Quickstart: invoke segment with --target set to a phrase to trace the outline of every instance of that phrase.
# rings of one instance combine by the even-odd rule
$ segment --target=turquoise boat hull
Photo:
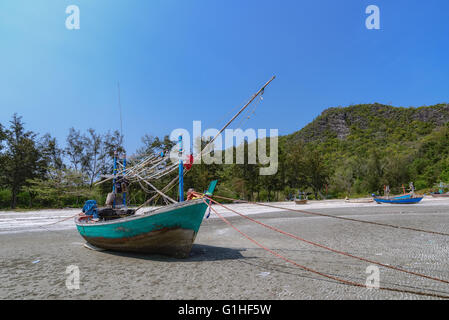
[[[188,257],[208,206],[202,199],[195,200],[169,205],[143,215],[136,215],[109,221],[91,223],[87,223],[78,217],[75,221],[78,230],[81,236],[89,243],[99,248],[117,251],[150,253],[167,255],[179,258],[184,258]]]

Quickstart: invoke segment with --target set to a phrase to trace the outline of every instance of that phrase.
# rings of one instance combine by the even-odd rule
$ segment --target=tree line
[[[393,124],[381,129],[380,124],[364,131],[354,126],[346,140],[330,135],[319,140],[306,142],[300,139],[292,139],[293,135],[279,137],[278,170],[275,175],[259,176],[260,164],[248,164],[248,141],[238,148],[245,148],[245,160],[243,164],[194,164],[185,178],[185,191],[192,187],[198,191],[205,191],[211,180],[218,179],[217,193],[227,197],[261,201],[282,201],[293,198],[300,190],[309,194],[309,198],[316,199],[343,198],[347,196],[368,196],[372,193],[382,193],[383,185],[390,185],[392,192],[403,193],[402,184],[406,187],[412,180],[418,190],[429,191],[441,181],[449,184],[449,125],[433,127],[423,123],[413,130]],[[102,175],[112,174],[114,152],[124,153],[123,138],[118,131],[99,133],[92,129],[82,132],[70,127],[63,146],[48,133],[41,135],[26,129],[22,118],[15,113],[9,123],[0,125],[0,208],[23,208],[80,207],[87,199],[95,199],[101,205],[112,188],[111,181],[98,185],[93,184]],[[168,135],[161,138],[148,135],[142,136],[142,146],[136,151],[135,159],[169,150],[177,143],[170,140]],[[152,196],[135,183],[129,187],[129,205],[140,205]],[[160,190],[171,181],[176,172],[153,183]],[[175,200],[178,196],[177,186],[166,192]],[[238,154],[234,145],[234,157]],[[156,203],[163,204],[163,198]],[[203,148],[207,141],[202,141]]]
[[[113,161],[114,151],[123,151],[122,138],[118,131],[108,132],[102,135],[91,128],[82,134],[78,129],[70,128],[64,148],[59,144],[56,138],[47,133],[41,136],[25,128],[25,124],[21,116],[14,114],[8,125],[0,124],[0,206],[14,208],[19,207],[55,207],[79,205],[86,198],[91,196],[98,197],[98,190],[93,187],[94,180],[100,175],[110,173]]]

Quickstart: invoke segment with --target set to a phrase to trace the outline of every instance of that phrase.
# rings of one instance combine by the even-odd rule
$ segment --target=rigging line
[[[221,133],[239,116],[262,92],[264,92],[265,88],[275,79],[275,76],[273,76],[258,92],[254,94],[248,102],[240,109],[238,113],[233,116],[226,124],[215,136],[212,140],[210,140],[203,150],[205,149],[214,142]],[[199,155],[195,156],[198,157],[203,154],[202,150]]]
[[[263,87],[256,93],[255,93],[249,101],[240,109],[238,113],[233,116],[217,134],[213,139],[209,141],[208,145],[206,145],[205,149],[207,148],[209,144],[212,144],[221,133],[240,115],[253,101],[258,95],[262,93],[263,95],[265,88],[275,79],[274,75],[269,81],[265,83]],[[166,192],[165,191],[166,188],[170,190],[177,181],[178,183],[178,177],[175,177],[162,191]],[[159,195],[155,195],[155,196],[146,201],[140,206],[137,208],[140,208],[144,206],[158,196]],[[194,160],[201,156],[203,153],[203,151],[200,151],[199,155],[195,156]],[[185,175],[191,170],[185,170],[183,175]]]
[[[218,125],[221,124],[223,120],[227,118],[228,116],[234,112],[235,112],[242,106],[247,102],[245,100],[243,103],[238,105],[232,109],[223,116],[216,121],[214,123]]]
[[[137,180],[138,183],[144,192],[147,193],[155,192],[156,191],[152,191],[147,188],[142,184],[141,180]]]
[[[242,128],[242,124],[249,120],[251,116],[252,116],[259,105],[263,99],[262,100],[262,95],[261,95],[258,100],[254,103],[254,107],[251,112],[249,109],[248,111],[244,116],[236,127],[237,128]]]
[[[43,225],[44,226],[48,226],[56,224],[67,220],[73,218],[78,215],[80,214],[78,213],[74,215],[73,215],[57,221],[55,222]]]
[[[264,246],[255,240],[250,237],[246,234],[238,229],[231,223],[226,219],[219,214],[212,206],[211,210],[223,221],[246,238],[261,248],[267,251],[271,254],[279,258],[304,270],[347,285],[364,288],[369,288],[367,285],[347,280],[334,276],[323,273],[299,264],[287,258]],[[377,288],[380,290],[412,294],[424,296],[435,297],[445,299],[449,299],[449,296],[423,292],[419,291],[414,291],[394,288],[382,287]],[[204,200],[203,201],[207,204]]]
[[[449,234],[441,232],[420,229],[416,228],[400,226],[383,223],[364,220],[355,219],[346,217],[336,216],[328,214],[314,212],[296,209],[293,209],[255,202],[248,201],[244,200],[235,199],[219,196],[214,195],[214,197],[226,200],[234,201],[268,207],[280,209],[287,211],[297,212],[311,215],[322,216],[343,220],[369,224],[398,229],[402,229],[407,230],[432,234],[440,235],[445,236],[449,236]]]
[[[162,192],[169,192],[174,186],[178,185],[179,181],[179,177],[177,175],[174,179],[169,182],[162,190]],[[158,200],[156,199],[160,196],[157,194],[151,198],[147,200],[142,204],[138,207],[138,209],[141,208],[152,201],[154,199]],[[192,170],[184,170],[183,172],[183,176],[184,176],[189,172]]]
[[[179,183],[179,179],[180,178],[176,177],[160,191],[165,192],[167,192],[171,190],[176,183]],[[147,200],[136,209],[137,210],[141,208],[150,203],[153,199],[157,199],[159,196],[159,194],[155,194],[154,196]],[[186,172],[188,171],[184,171],[184,175]]]
[[[118,87],[118,103],[120,114],[120,142],[123,146],[123,138],[122,121],[122,111],[120,95],[120,86],[119,82],[117,83]]]
[[[157,173],[152,175],[153,176],[148,177],[148,179],[159,179],[166,175],[167,175],[174,171],[179,167],[177,166],[170,168],[162,172]]]
[[[132,175],[136,169],[139,173],[141,170],[141,167],[147,164],[151,159],[150,157],[140,163],[135,165],[136,166],[126,168],[125,170],[122,170],[118,172],[117,171],[117,175],[122,175],[120,174],[127,175]],[[99,181],[94,184],[97,185],[98,185],[108,181],[114,179],[114,177],[110,177],[103,180]],[[160,163],[164,158],[160,160],[156,163]]]
[[[272,230],[288,236],[295,239],[321,248],[339,254],[350,257],[355,259],[374,264],[387,268],[417,276],[428,279],[438,281],[444,283],[449,284],[449,281],[442,279],[411,271],[406,270],[398,267],[388,265],[375,261],[349,254],[349,253],[334,249],[320,244],[297,236],[274,227],[267,225],[255,219],[253,219],[234,210],[208,197],[206,198],[224,208],[228,210],[237,214],[242,217],[265,227]],[[200,195],[200,194],[194,193]]]
[[[71,216],[70,216],[52,223],[47,224],[43,225],[38,225],[37,227],[45,230],[50,232],[54,232],[59,234],[63,234],[65,237],[66,233],[62,231],[52,230],[45,227],[56,224],[67,220],[75,217],[79,215],[79,213],[76,214]]]
[[[145,166],[149,164],[155,166],[166,159],[167,158],[162,158],[157,160],[153,162],[155,159],[154,157],[149,157],[143,160],[139,163],[133,166],[128,168],[129,175],[136,171],[141,171],[148,168],[145,168]]]
[[[177,202],[168,196],[164,194],[164,193],[160,191],[154,186],[150,183],[144,179],[143,179],[139,176],[137,177],[141,178],[143,182],[147,184],[152,188],[160,195],[166,198],[174,203],[178,203]]]
[[[172,172],[176,169],[177,169],[178,165],[175,166],[167,167],[161,170],[148,173],[144,170],[144,171],[137,174],[137,173],[132,177],[129,178],[136,179],[140,179],[135,177],[139,175],[139,174],[142,179],[152,180],[159,179],[164,176]]]
[[[153,160],[157,158],[156,157],[152,155],[144,157],[142,159],[138,160],[137,159],[137,163],[133,165],[128,167],[128,170],[134,170],[139,168],[140,167],[144,166]]]
[[[153,170],[154,169],[161,165],[161,163],[162,163],[169,160],[169,158],[163,158],[158,161],[151,164],[152,166],[148,168],[143,167],[138,169],[132,172],[133,175],[135,172],[136,171],[139,173],[140,173]],[[165,166],[164,170],[167,166]]]

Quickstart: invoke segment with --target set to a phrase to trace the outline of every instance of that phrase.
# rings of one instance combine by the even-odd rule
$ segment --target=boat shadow
[[[118,256],[146,260],[168,262],[191,262],[212,261],[229,260],[248,259],[248,257],[243,256],[240,252],[247,250],[244,248],[232,248],[212,246],[208,245],[194,244],[192,247],[189,257],[185,258],[177,258],[163,255],[159,254],[154,254],[123,252],[113,251],[107,250],[102,252]]]

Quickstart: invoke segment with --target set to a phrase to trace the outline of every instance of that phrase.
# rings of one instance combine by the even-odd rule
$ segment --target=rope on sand
[[[346,280],[339,277],[334,276],[330,275],[324,273],[299,264],[294,261],[287,258],[264,246],[237,228],[231,223],[221,215],[213,208],[208,204],[211,210],[223,221],[250,241],[271,254],[306,271],[313,273],[332,280],[348,285],[363,288],[371,288],[364,284]],[[444,299],[449,299],[449,296],[419,291],[415,291],[400,289],[384,287],[377,288],[380,290],[419,295]],[[206,204],[207,202],[203,200]]]
[[[214,195],[215,198],[219,198],[225,200],[234,201],[268,207],[279,209],[287,211],[297,212],[311,215],[328,217],[343,220],[356,222],[370,224],[380,226],[393,228],[397,229],[401,229],[419,232],[432,234],[445,236],[449,236],[449,234],[441,232],[421,229],[394,225],[376,222],[345,217],[336,216],[327,214],[320,213],[308,211],[296,209],[293,209],[277,206],[256,202],[247,201],[243,200],[235,199],[219,196]]]
[[[428,279],[438,281],[444,283],[449,284],[448,280],[441,279],[423,274],[411,271],[397,267],[385,264],[372,260],[350,254],[349,253],[334,249],[312,241],[304,239],[300,237],[263,223],[255,219],[251,218],[236,211],[214,200],[209,198],[209,200],[215,203],[232,212],[233,212],[246,219],[256,223],[274,231],[278,232],[292,238],[329,251],[349,257],[362,261],[378,265],[383,267],[402,272],[417,276]]]

